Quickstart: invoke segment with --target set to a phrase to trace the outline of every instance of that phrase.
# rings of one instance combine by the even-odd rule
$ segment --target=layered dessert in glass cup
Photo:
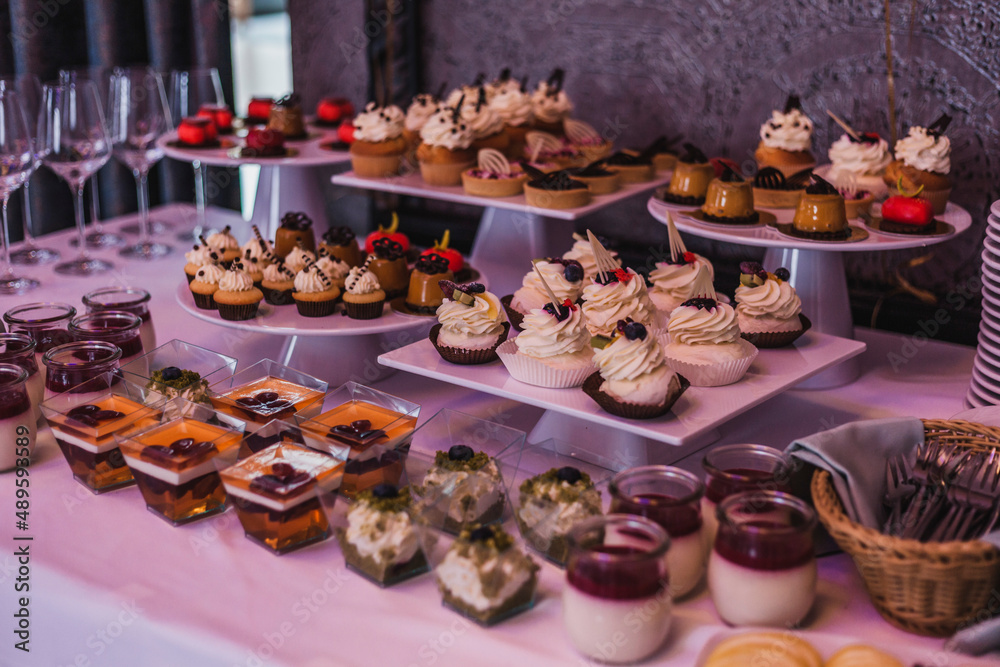
[[[275,419],[287,420],[296,415],[307,418],[318,415],[320,407],[320,402],[327,390],[327,382],[267,359],[265,359],[223,380],[213,383],[209,388],[211,403],[215,409],[245,422],[247,431],[252,431]]]
[[[79,394],[81,398],[98,397],[122,378],[116,373],[122,353],[120,348],[113,343],[101,341],[79,341],[64,344],[51,348],[43,355],[42,361],[46,371],[43,397],[46,401],[58,394],[68,392]]]
[[[117,287],[113,286],[94,290],[84,295],[83,301],[88,313],[107,310],[112,310],[128,312],[139,317],[141,321],[139,331],[143,349],[147,352],[157,348],[155,333],[149,307],[150,293],[144,289],[132,287]]]
[[[121,351],[119,366],[127,364],[143,355],[144,351],[140,330],[142,322],[139,316],[123,311],[96,311],[73,318],[69,324],[69,331],[77,341],[105,341],[117,345]]]

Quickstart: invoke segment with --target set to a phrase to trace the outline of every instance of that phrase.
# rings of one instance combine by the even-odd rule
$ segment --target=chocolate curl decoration
[[[533,269],[537,275],[547,294],[554,309],[558,314],[559,304],[559,300],[545,280],[544,277],[539,269],[537,264],[539,260],[533,260],[532,263]]]
[[[679,259],[683,258],[687,251],[686,247],[676,226],[673,218],[669,210],[666,210],[666,217],[668,232],[668,238],[670,246],[671,258],[672,263],[678,263]]]
[[[520,85],[520,89],[522,93],[526,93],[527,91],[528,75],[524,75],[521,80]]]
[[[940,117],[933,122],[927,129],[928,134],[937,137],[941,136],[946,131],[952,120],[952,117],[946,113],[943,113]]]
[[[474,80],[472,84],[473,87],[478,87],[482,85],[485,80],[486,76],[485,72],[479,72]]]
[[[791,111],[796,109],[801,110],[801,102],[799,96],[795,94],[789,94],[786,100],[786,103],[784,109],[784,114],[790,113]]]
[[[478,113],[486,102],[486,92],[484,86],[480,85],[478,95],[476,106],[476,112]]]
[[[457,124],[459,122],[461,109],[464,102],[465,96],[464,94],[459,98],[458,102],[454,108],[452,114],[452,122]]]
[[[700,264],[697,275],[692,286],[692,294],[698,297],[711,299],[717,302],[717,295],[710,275],[708,269],[704,264]]]
[[[504,67],[501,72],[498,78],[498,82],[504,82],[508,81],[511,77],[511,69],[508,67]]]
[[[827,113],[854,141],[859,143],[862,141],[861,137],[851,126],[829,109],[827,109]]]
[[[589,228],[587,234],[595,259],[600,279],[602,284],[606,284],[608,280],[607,274],[612,273],[618,266],[611,254],[604,247]]]
[[[547,82],[549,87],[547,94],[549,96],[555,96],[562,90],[565,73],[562,68],[555,68],[551,74]]]

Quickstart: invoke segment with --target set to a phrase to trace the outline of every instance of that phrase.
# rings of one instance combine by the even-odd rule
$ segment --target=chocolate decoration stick
[[[668,231],[668,236],[670,247],[672,262],[677,263],[679,259],[683,257],[686,252],[686,248],[669,210],[666,210],[666,216]]]
[[[541,260],[532,260],[533,268],[545,290],[556,312],[558,313],[559,303],[558,299],[545,280],[541,272],[538,268],[537,262]]]
[[[861,142],[861,138],[859,134],[844,121],[833,112],[827,108],[827,113],[836,123],[842,127],[847,134],[857,142]]]

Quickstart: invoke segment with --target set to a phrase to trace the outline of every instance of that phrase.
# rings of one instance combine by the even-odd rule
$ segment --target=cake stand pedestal
[[[361,178],[350,171],[332,176],[332,183],[339,185],[476,206],[484,209],[470,256],[470,263],[491,277],[491,290],[500,295],[513,293],[519,286],[532,258],[562,255],[568,248],[568,239],[574,228],[571,222],[613,205],[624,199],[645,193],[669,181],[670,172],[660,172],[649,182],[624,185],[618,192],[594,197],[589,205],[572,209],[548,209],[529,206],[523,195],[501,198],[490,198],[467,195],[461,186],[444,187],[427,185],[417,173],[382,179]]]
[[[971,215],[964,209],[952,203],[948,204],[945,213],[935,217],[951,226],[949,233],[931,236],[920,236],[880,233],[856,219],[850,223],[868,230],[868,238],[854,242],[824,242],[790,237],[769,226],[739,227],[703,223],[683,214],[692,207],[679,207],[662,202],[654,197],[649,200],[647,208],[654,218],[664,224],[669,210],[678,229],[696,236],[725,242],[766,248],[764,266],[771,269],[782,267],[789,269],[791,276],[790,281],[800,296],[804,314],[812,321],[814,330],[845,338],[853,338],[853,327],[844,264],[844,252],[873,252],[931,246],[952,239],[971,227]],[[854,381],[861,371],[856,359],[852,359],[796,386],[805,389],[818,389],[840,386]],[[765,209],[777,216],[779,223],[790,223],[794,212],[789,209]]]

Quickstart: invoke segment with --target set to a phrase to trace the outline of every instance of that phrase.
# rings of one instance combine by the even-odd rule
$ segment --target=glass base
[[[84,276],[97,274],[107,272],[113,268],[112,264],[103,260],[91,258],[79,258],[59,264],[54,267],[54,271],[58,274]]]
[[[173,227],[168,223],[166,223],[155,220],[150,220],[150,234],[153,236],[161,235],[169,231]],[[121,231],[130,234],[138,234],[141,232],[139,223],[133,223],[121,227]]]
[[[12,264],[25,265],[34,265],[50,263],[56,261],[60,258],[59,252],[48,248],[32,247],[24,247],[11,252],[9,257]]]
[[[0,279],[0,294],[21,294],[36,288],[40,285],[39,281],[29,278],[12,276]]]
[[[98,249],[118,247],[126,245],[127,241],[118,234],[106,232],[91,232],[86,235],[86,246],[89,248]],[[74,247],[79,247],[79,240],[75,238],[70,241],[70,245]]]
[[[174,251],[172,247],[160,243],[150,242],[145,243],[140,243],[124,248],[119,251],[119,255],[130,259],[147,260],[154,260],[168,255]]]

